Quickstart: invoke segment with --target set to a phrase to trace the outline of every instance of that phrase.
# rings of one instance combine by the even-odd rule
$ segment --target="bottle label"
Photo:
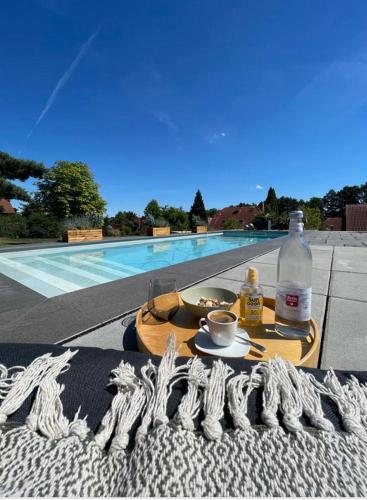
[[[276,298],[276,314],[285,319],[292,321],[308,321],[311,317],[311,302],[312,288],[299,288],[277,287]]]
[[[252,294],[245,297],[244,312],[244,316],[246,320],[258,320],[262,313],[263,303],[263,294]]]

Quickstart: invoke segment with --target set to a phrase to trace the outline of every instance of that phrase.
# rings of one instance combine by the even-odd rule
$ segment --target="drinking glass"
[[[155,318],[166,321],[170,320],[179,308],[179,297],[177,291],[176,279],[171,278],[156,278],[150,280],[147,309]]]

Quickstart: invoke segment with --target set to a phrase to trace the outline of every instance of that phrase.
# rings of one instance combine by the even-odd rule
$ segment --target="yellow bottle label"
[[[248,295],[244,295],[241,299],[241,309],[240,314],[245,323],[250,324],[250,323],[255,324],[259,324],[262,322],[263,300],[263,294],[250,294]]]

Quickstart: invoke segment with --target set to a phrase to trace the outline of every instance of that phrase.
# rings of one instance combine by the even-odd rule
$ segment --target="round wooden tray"
[[[244,359],[262,361],[267,360],[278,355],[290,361],[297,366],[317,367],[320,335],[317,323],[312,318],[310,334],[306,339],[300,340],[286,339],[278,335],[274,329],[275,309],[275,299],[264,297],[263,325],[256,327],[245,327],[251,338],[267,347],[267,353],[262,353],[252,347]],[[169,321],[160,321],[153,317],[150,313],[146,313],[146,304],[139,310],[136,320],[137,336],[139,351],[162,356],[165,352],[167,339],[171,331],[175,332],[180,356],[207,355],[195,348],[194,339],[199,327],[198,321],[185,307],[180,297],[180,307]],[[230,309],[239,315],[239,299]]]

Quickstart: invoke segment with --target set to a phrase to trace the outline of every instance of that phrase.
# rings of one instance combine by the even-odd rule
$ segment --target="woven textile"
[[[116,394],[95,435],[89,430],[80,410],[71,421],[65,417],[60,397],[63,389],[57,382],[58,375],[68,368],[76,352],[67,351],[60,356],[45,355],[36,359],[27,367],[0,367],[0,496],[273,496],[367,496],[367,388],[352,377],[343,386],[331,369],[322,383],[279,358],[255,365],[251,372],[234,375],[232,369],[218,359],[210,370],[196,357],[184,365],[176,366],[175,340],[172,336],[159,368],[148,362],[138,374],[128,363],[121,363],[112,373],[111,382],[116,388]],[[247,417],[247,398],[254,389],[262,391],[262,425],[251,425]],[[187,389],[173,419],[169,420],[166,414],[167,402],[173,387],[180,380],[186,380]],[[330,398],[337,406],[345,431],[337,433],[322,413],[322,398]],[[6,419],[19,408],[30,394],[34,394],[33,406],[24,425],[9,424]],[[223,428],[221,420],[226,406],[234,420],[231,428]],[[311,424],[306,428],[298,420],[305,414]],[[130,431],[137,421],[139,425],[135,434]]]

